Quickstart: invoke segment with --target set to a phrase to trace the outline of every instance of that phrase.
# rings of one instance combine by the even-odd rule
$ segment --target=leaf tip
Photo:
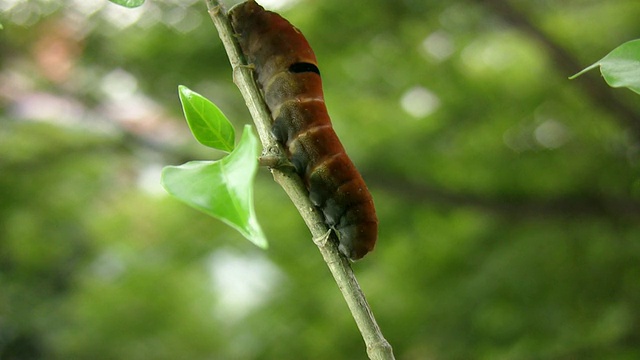
[[[188,98],[192,96],[193,92],[191,89],[186,86],[182,85],[178,85],[178,91],[180,99],[182,100],[186,98]]]
[[[568,78],[570,80],[572,80],[593,69],[599,66],[600,66],[600,62],[597,62],[585,68],[579,72],[573,75]]]
[[[261,233],[260,235],[254,235],[250,240],[253,244],[260,248],[266,251],[269,247],[269,245],[265,236]]]

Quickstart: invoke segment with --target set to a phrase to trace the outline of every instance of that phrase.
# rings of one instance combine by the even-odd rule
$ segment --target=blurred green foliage
[[[640,104],[638,96],[625,89],[609,89],[595,71],[570,82],[567,78],[640,33],[638,1],[407,0],[354,2],[299,0],[280,11],[304,32],[316,51],[335,128],[374,195],[381,225],[377,250],[353,266],[384,333],[400,359],[634,359],[640,357]],[[195,144],[180,113],[177,84],[184,84],[213,100],[238,127],[250,121],[203,1],[152,0],[133,10],[102,1],[11,0],[2,3],[0,52],[0,359],[362,359],[366,356],[361,338],[302,221],[265,169],[258,173],[255,207],[271,247],[264,253],[223,224],[166,196],[158,186],[161,166],[214,157]]]

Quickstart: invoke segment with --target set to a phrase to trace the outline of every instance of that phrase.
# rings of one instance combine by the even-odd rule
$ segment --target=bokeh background
[[[626,41],[640,37],[640,4],[635,0],[386,0],[262,2],[286,16],[305,33],[319,58],[329,110],[336,130],[374,195],[381,226],[377,250],[353,266],[384,333],[401,359],[640,359],[640,97],[628,90],[608,88],[596,70],[572,81],[567,78]],[[266,252],[255,247],[231,229],[167,196],[159,183],[160,168],[194,159],[215,159],[221,156],[197,144],[182,117],[176,86],[183,84],[213,100],[238,127],[251,121],[232,79],[230,66],[202,0],[148,0],[140,9],[126,9],[102,0],[0,0],[0,66],[0,359],[366,359],[364,344],[333,281],[299,216],[265,168],[257,174],[256,209],[271,246]]]

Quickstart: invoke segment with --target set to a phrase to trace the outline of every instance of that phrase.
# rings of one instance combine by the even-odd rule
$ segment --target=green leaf
[[[237,230],[250,241],[262,248],[267,248],[267,241],[257,221],[253,204],[253,182],[257,169],[258,143],[257,139],[251,130],[251,126],[247,125],[244,129],[242,138],[233,152],[221,160],[217,161],[194,161],[178,166],[169,166],[164,168],[162,172],[162,183],[166,190],[172,195],[191,206],[223,221]]]
[[[129,8],[133,8],[141,6],[143,4],[145,0],[108,0],[113,3]]]
[[[233,150],[235,137],[235,130],[229,121],[219,108],[206,98],[184,86],[179,85],[179,94],[186,120],[195,138],[202,144],[209,147],[229,152]]]
[[[616,48],[602,59],[569,78],[573,79],[594,68],[600,66],[600,70],[605,80],[610,86],[615,88],[620,87],[626,87],[640,95],[640,39],[636,39],[625,43]]]

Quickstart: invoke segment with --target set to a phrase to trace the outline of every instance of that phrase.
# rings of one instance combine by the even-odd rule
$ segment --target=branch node
[[[215,16],[219,14],[220,13],[222,9],[222,5],[218,4],[211,6],[208,11],[211,16]]]
[[[327,244],[329,240],[330,236],[332,230],[330,228],[326,233],[318,237],[314,237],[313,240],[314,243],[319,247],[325,247]]]
[[[239,68],[248,69],[252,71],[254,71],[256,69],[254,64],[238,64],[237,67]],[[234,34],[235,37],[239,36],[235,34]]]
[[[291,162],[287,158],[275,153],[268,153],[258,157],[258,161],[260,166],[279,169],[282,170],[286,169],[287,170],[294,170],[295,168]]]

